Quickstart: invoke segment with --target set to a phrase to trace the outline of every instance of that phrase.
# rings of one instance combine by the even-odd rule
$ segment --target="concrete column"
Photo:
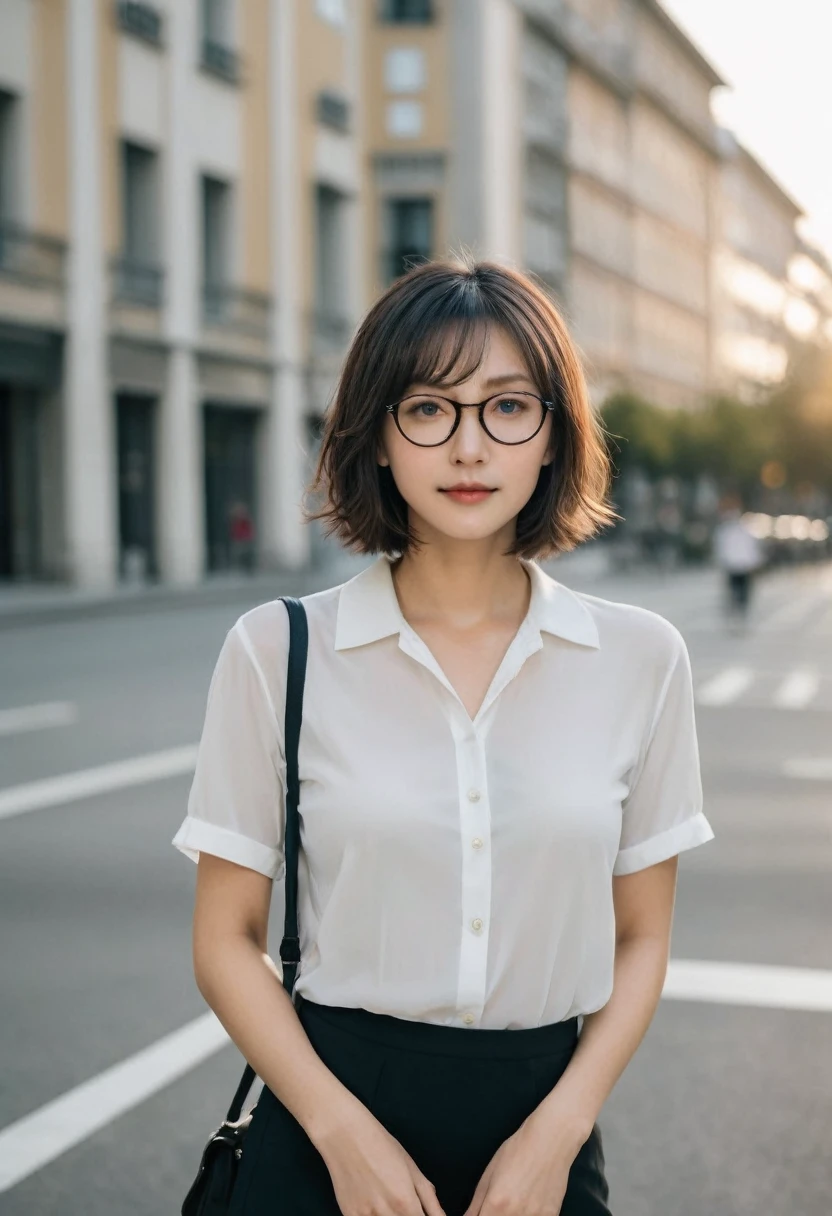
[[[192,77],[197,45],[196,4],[175,4],[168,7],[167,25],[169,52],[169,141],[164,173],[164,188],[166,292],[165,334],[170,350],[166,388],[159,412],[158,453],[158,532],[161,576],[165,581],[183,586],[200,581],[205,567],[205,525],[203,435],[195,349],[198,337],[200,297],[198,245],[201,219],[191,131]]]
[[[114,585],[117,577],[117,502],[115,482],[115,445],[113,411],[108,384],[105,315],[105,271],[99,107],[99,71],[98,4],[93,0],[70,0],[68,11],[68,124],[70,179],[69,188],[69,247],[67,307],[68,318],[64,376],[65,412],[65,488],[66,568],[74,583],[103,590]]]
[[[511,0],[484,0],[482,9],[483,31],[482,45],[483,111],[482,151],[483,161],[483,244],[487,257],[518,266],[522,265],[522,227],[523,139],[521,105],[522,71],[520,44],[522,15]]]
[[[264,564],[300,568],[308,562],[310,549],[309,527],[302,523],[301,502],[306,480],[307,460],[304,427],[305,390],[301,360],[302,288],[298,237],[302,184],[299,180],[296,65],[296,0],[284,0],[270,6],[270,118],[271,140],[270,206],[272,235],[272,290],[275,302],[271,347],[275,368],[271,400],[264,430],[264,469],[262,527]]]

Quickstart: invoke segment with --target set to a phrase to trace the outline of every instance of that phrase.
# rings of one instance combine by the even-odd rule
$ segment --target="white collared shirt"
[[[612,992],[615,937],[612,876],[630,874],[713,838],[703,807],[689,655],[677,627],[649,610],[573,591],[525,561],[532,585],[530,606],[473,721],[430,651],[400,612],[387,557],[381,557],[343,585],[303,597],[309,624],[309,650],[299,755],[301,836],[298,901],[301,961],[295,988],[311,1001],[441,1024],[479,1028],[528,1028],[592,1012],[606,1004]],[[280,880],[284,873],[284,715],[288,621],[284,604],[273,600],[243,614],[228,633],[214,671],[187,815],[172,843],[196,861],[201,849]]]

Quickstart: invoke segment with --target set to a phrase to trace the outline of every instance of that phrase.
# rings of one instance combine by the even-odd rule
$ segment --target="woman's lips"
[[[473,489],[454,488],[442,491],[445,495],[458,502],[470,504],[479,502],[491,495],[494,491],[490,489]]]

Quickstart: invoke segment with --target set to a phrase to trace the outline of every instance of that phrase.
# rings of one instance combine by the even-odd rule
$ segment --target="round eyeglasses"
[[[438,446],[448,441],[459,426],[462,408],[473,408],[479,410],[479,422],[488,436],[498,443],[512,445],[527,442],[540,432],[548,412],[554,411],[555,403],[528,392],[502,392],[479,403],[461,403],[433,394],[414,394],[385,407],[385,412],[392,414],[398,430],[410,442],[418,446],[429,447]]]

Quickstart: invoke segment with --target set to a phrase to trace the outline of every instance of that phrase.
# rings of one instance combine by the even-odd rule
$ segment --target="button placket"
[[[490,812],[488,795],[485,744],[481,733],[473,728],[469,719],[467,723],[455,717],[453,724],[456,752],[461,841],[461,935],[457,1001],[458,1015],[464,1025],[475,1025],[482,1013],[485,997],[491,894],[491,865],[486,846],[490,840]]]

